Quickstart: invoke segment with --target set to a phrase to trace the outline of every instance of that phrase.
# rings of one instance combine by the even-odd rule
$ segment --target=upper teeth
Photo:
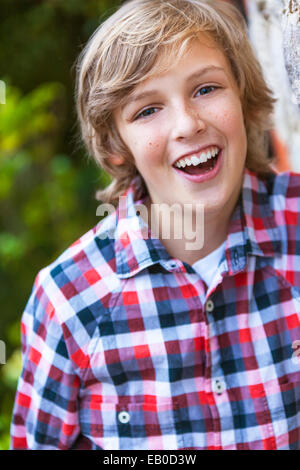
[[[185,158],[181,159],[175,163],[175,166],[179,168],[192,165],[196,166],[200,163],[204,163],[209,159],[213,157],[219,152],[219,148],[218,147],[214,147],[209,150],[210,151],[202,152],[199,157],[195,154]]]

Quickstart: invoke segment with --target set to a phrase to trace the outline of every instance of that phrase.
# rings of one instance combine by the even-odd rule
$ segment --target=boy
[[[300,449],[300,369],[296,347],[300,338],[300,273],[297,267],[299,188],[300,176],[292,173],[276,175],[267,157],[265,134],[271,125],[270,118],[274,101],[249,44],[245,24],[237,10],[225,2],[188,0],[133,0],[126,3],[96,30],[78,61],[77,102],[83,138],[91,154],[113,177],[112,183],[99,197],[106,203],[120,203],[115,211],[76,242],[48,267],[39,272],[22,319],[23,370],[19,381],[12,423],[12,448],[33,449]],[[191,232],[178,237],[166,210],[176,204],[181,208],[183,228],[192,221],[195,238],[200,230],[203,236],[190,248]],[[163,208],[161,222],[158,209]]]

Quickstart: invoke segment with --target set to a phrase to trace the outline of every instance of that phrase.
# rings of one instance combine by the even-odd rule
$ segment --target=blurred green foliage
[[[20,319],[38,271],[51,262],[74,241],[99,222],[96,216],[97,202],[94,197],[95,191],[108,183],[109,177],[87,158],[83,148],[78,145],[75,107],[74,102],[74,62],[80,51],[94,30],[105,17],[111,14],[118,2],[111,0],[0,0],[1,19],[0,26],[0,80],[5,82],[6,89],[5,104],[0,104],[0,295],[1,302],[0,339],[6,344],[6,363],[0,366],[0,450],[9,449],[9,429],[17,382],[21,367],[20,338]]]

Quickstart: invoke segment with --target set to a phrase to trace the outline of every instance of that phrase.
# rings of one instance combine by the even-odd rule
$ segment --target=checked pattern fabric
[[[212,284],[208,287],[190,265],[170,257],[159,239],[145,236],[145,224],[135,211],[136,178],[125,194],[126,210],[116,210],[73,244],[52,263],[39,271],[21,321],[23,367],[18,383],[11,425],[11,449],[122,449],[171,450],[175,449],[300,450],[300,356],[293,347],[300,339],[300,175],[293,173],[272,174],[262,180],[246,168],[241,195],[231,218],[224,253]]]

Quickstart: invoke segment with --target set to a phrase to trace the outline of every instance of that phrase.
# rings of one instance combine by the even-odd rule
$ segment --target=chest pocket
[[[269,377],[278,376],[278,380],[266,380],[264,384],[265,396],[261,404],[264,411],[265,422],[273,439],[272,447],[281,450],[300,450],[300,355],[296,347],[300,341],[300,291],[292,285],[272,267],[268,265],[265,269],[269,290],[269,295],[260,297],[261,317],[265,321],[263,326],[266,337],[266,342],[269,346],[269,361],[265,355],[265,378],[267,374],[267,367],[271,368]]]
[[[81,404],[80,415],[80,420],[81,432],[96,444],[105,450],[127,450],[134,449],[149,450],[153,449],[160,450],[167,449],[174,450],[182,447],[181,438],[177,433],[180,426],[179,411],[178,405],[170,400],[157,403],[145,402],[142,403],[133,401],[115,404],[115,403],[100,402],[94,395],[92,398],[87,399]]]
[[[265,412],[270,414],[272,428],[276,444],[276,449],[281,450],[300,450],[300,373],[295,377],[290,377],[287,381],[275,384],[265,384],[266,400],[267,408],[266,406]]]

